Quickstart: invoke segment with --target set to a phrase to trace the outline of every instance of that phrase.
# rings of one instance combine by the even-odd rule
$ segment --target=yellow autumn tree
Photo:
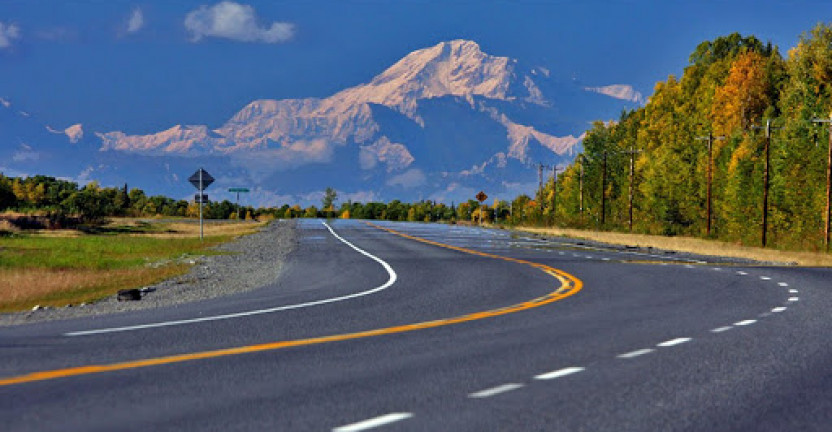
[[[755,52],[751,51],[739,55],[732,65],[723,85],[717,87],[711,111],[711,117],[715,133],[719,135],[729,135],[738,128],[746,128],[761,117],[769,102],[768,97],[770,84],[766,77],[766,58]]]

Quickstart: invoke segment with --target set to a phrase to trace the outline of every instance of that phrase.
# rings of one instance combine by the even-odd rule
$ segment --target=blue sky
[[[58,128],[79,122],[96,131],[122,130],[128,133],[150,133],[178,124],[206,124],[216,128],[247,103],[257,98],[286,98],[321,97],[366,81],[409,52],[445,40],[461,38],[476,40],[485,52],[548,67],[561,79],[576,78],[586,85],[629,84],[649,95],[655,82],[672,73],[680,74],[697,43],[736,31],[772,41],[784,52],[819,21],[832,21],[832,2],[710,1],[392,1],[241,1],[221,11],[213,1],[89,1],[1,0],[0,5],[0,95]],[[213,13],[236,12],[236,22],[217,28]]]

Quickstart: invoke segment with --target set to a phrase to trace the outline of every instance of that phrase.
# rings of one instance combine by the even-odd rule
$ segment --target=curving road
[[[647,254],[612,248],[596,248],[565,240],[542,240],[499,231],[428,224],[336,222],[305,220],[299,224],[301,242],[276,284],[230,297],[150,311],[0,329],[0,422],[5,430],[342,430],[394,430],[735,431],[832,430],[832,291],[830,270],[724,265],[703,257]]]

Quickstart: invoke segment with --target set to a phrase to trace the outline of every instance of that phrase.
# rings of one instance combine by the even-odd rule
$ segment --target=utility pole
[[[602,228],[605,224],[606,208],[606,193],[607,161],[607,151],[603,151],[602,173],[601,204],[601,224]]]
[[[769,172],[770,158],[770,151],[771,131],[773,128],[771,125],[771,120],[767,118],[765,128],[765,144],[764,148],[765,158],[763,185],[763,207],[762,224],[761,241],[762,247],[766,248],[767,242],[768,209],[768,202],[769,182],[770,176]],[[753,127],[756,129],[763,129],[763,127]]]
[[[642,152],[642,150],[637,150],[631,147],[628,151],[621,152],[629,155],[629,185],[628,208],[628,216],[629,214],[628,225],[629,231],[632,232],[633,222],[633,212],[634,190],[634,161],[635,155]]]
[[[726,137],[722,136],[714,137],[711,131],[707,136],[696,137],[695,140],[707,140],[708,163],[707,170],[707,222],[706,226],[707,232],[707,236],[710,237],[712,229],[712,187],[713,157],[712,155],[713,139],[723,139]]]
[[[557,177],[558,173],[566,170],[562,168],[558,168],[557,166],[552,166],[553,184],[552,208],[552,212],[553,226],[554,224],[556,207],[557,185]]]
[[[829,119],[813,119],[814,123],[829,123],[829,142],[827,162],[827,184],[826,203],[824,217],[825,224],[824,237],[824,244],[826,252],[829,252],[830,246],[830,202],[832,199],[832,113],[830,113]]]

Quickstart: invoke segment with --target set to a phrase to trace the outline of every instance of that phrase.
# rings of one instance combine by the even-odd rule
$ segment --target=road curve
[[[422,224],[334,221],[331,231],[318,220],[300,223],[301,243],[278,281],[261,289],[229,297],[163,309],[103,317],[44,323],[0,329],[0,419],[6,430],[682,430],[828,430],[832,422],[832,351],[827,342],[832,325],[826,317],[832,302],[828,269],[727,266],[702,257],[646,256],[614,249],[593,248],[563,240],[545,240],[493,230]],[[126,331],[95,332],[118,327]]]

